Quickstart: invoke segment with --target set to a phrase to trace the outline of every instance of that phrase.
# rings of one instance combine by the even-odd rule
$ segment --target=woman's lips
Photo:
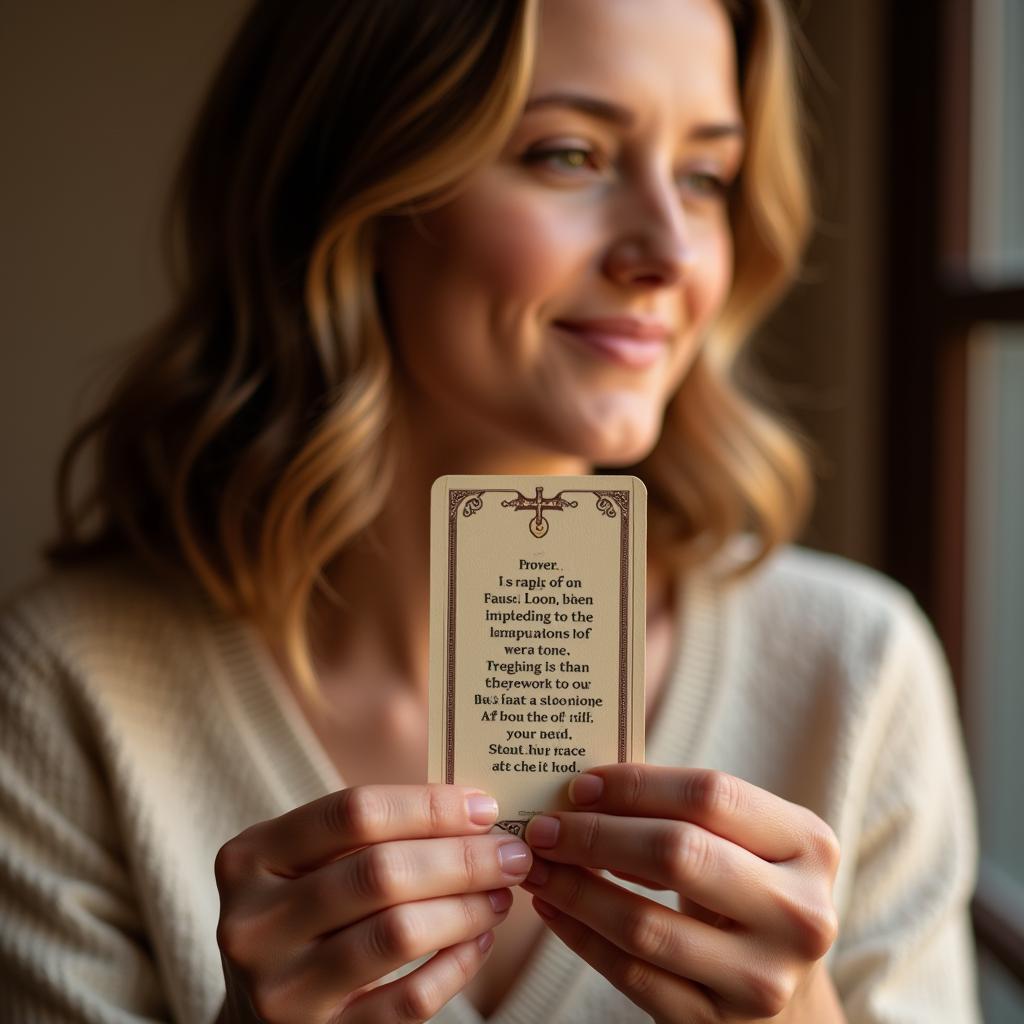
[[[649,368],[661,358],[670,335],[669,330],[662,325],[637,321],[608,319],[589,321],[555,321],[554,326],[592,354],[597,354],[619,365],[637,369]]]

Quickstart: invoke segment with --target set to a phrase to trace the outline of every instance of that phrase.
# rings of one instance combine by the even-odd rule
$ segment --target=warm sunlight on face
[[[397,355],[411,384],[413,421],[471,459],[486,451],[506,458],[569,455],[592,465],[627,465],[644,457],[657,441],[666,404],[684,377],[706,331],[727,295],[733,269],[727,194],[742,157],[742,129],[732,28],[720,0],[543,0],[536,68],[525,111],[500,158],[477,172],[457,199],[419,220],[392,227],[382,246],[380,261]]]

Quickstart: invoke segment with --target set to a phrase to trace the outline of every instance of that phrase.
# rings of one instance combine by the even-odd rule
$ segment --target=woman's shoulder
[[[784,545],[773,551],[759,567],[734,585],[733,605],[748,647],[763,666],[772,662],[813,677],[844,678],[855,688],[875,689],[897,676],[906,676],[905,668],[913,662],[916,674],[948,676],[948,666],[934,627],[910,590],[881,571],[848,558],[796,545]],[[748,549],[741,544],[732,548],[732,558]]]
[[[899,602],[907,599],[909,592],[902,584],[879,570],[848,557],[794,543],[785,543],[773,548],[755,569],[741,578],[751,592],[761,595],[788,593],[803,596],[814,596],[842,601]],[[750,562],[759,550],[759,541],[750,534],[739,534],[724,545],[709,565],[709,572],[724,579],[729,571]]]
[[[789,543],[775,549],[758,567],[736,584],[738,598],[752,617],[776,628],[785,625],[799,626],[800,632],[834,637],[837,631],[845,633],[850,630],[883,633],[889,632],[907,619],[921,616],[921,611],[913,595],[905,586],[877,569],[843,556]],[[743,540],[734,545],[726,556],[733,564],[750,552],[750,546]]]
[[[171,663],[192,645],[199,604],[187,587],[163,581],[129,557],[113,557],[85,565],[42,570],[16,587],[0,601],[0,675],[9,680],[60,676],[107,675],[112,667],[137,665],[158,666],[162,657]]]
[[[123,629],[135,620],[142,624],[165,616],[180,617],[189,601],[187,588],[162,580],[137,560],[127,556],[112,556],[91,562],[55,568],[44,568],[18,584],[0,600],[0,622],[20,621],[37,623],[51,635],[62,636],[88,631],[114,628]]]
[[[954,772],[953,785],[962,786],[967,773],[958,727],[955,691],[947,657],[934,627],[909,590],[880,571],[846,558],[797,546],[780,547],[747,576],[730,585],[720,599],[721,664],[716,678],[719,685],[719,751],[736,773],[810,808],[834,824],[846,812],[838,805],[871,778],[884,778],[911,803],[922,800],[915,788],[927,783],[925,776]]]

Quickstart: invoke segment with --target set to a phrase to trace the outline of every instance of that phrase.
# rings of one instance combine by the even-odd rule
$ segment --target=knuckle
[[[346,835],[356,840],[371,841],[380,834],[388,818],[386,801],[377,794],[372,787],[357,786],[342,791],[324,803],[325,826],[331,831]]]
[[[352,884],[356,895],[367,900],[388,900],[398,898],[401,893],[403,882],[407,874],[403,857],[392,848],[384,845],[376,845],[367,848],[354,855]]]
[[[468,934],[472,934],[480,928],[481,911],[484,901],[490,906],[486,896],[463,896],[460,902],[460,907]]]
[[[216,931],[216,938],[219,949],[230,962],[240,966],[245,963],[250,945],[249,938],[250,930],[244,922],[233,916],[225,916],[219,921]]]
[[[254,859],[242,836],[237,836],[223,845],[217,852],[214,862],[214,871],[217,887],[222,894],[236,886],[251,872]]]
[[[475,973],[478,962],[478,958],[464,948],[452,952],[452,957],[458,980],[458,985],[460,989],[471,980]]]
[[[597,814],[580,815],[581,821],[580,844],[584,854],[592,854],[596,852],[599,845],[601,833],[601,816]]]
[[[653,966],[639,959],[632,957],[620,957],[615,959],[613,971],[614,975],[613,984],[622,991],[632,996],[641,996],[649,992],[654,986],[656,979],[656,974]]]
[[[484,851],[479,843],[476,843],[469,839],[464,839],[461,844],[463,881],[467,886],[472,887],[476,885],[479,879],[486,877],[487,867],[484,861]],[[496,855],[492,852],[491,856],[496,863]]]
[[[445,793],[442,789],[435,787],[429,787],[426,792],[426,805],[425,809],[431,835],[442,835],[446,830],[446,825],[450,816],[450,803],[446,798]]]
[[[671,944],[671,937],[665,916],[658,913],[654,907],[641,905],[629,910],[623,922],[623,932],[627,950],[640,958],[649,959],[665,954]]]
[[[627,806],[637,806],[643,798],[645,786],[643,771],[635,764],[630,763],[622,772],[622,784]]]
[[[830,900],[804,900],[785,892],[777,892],[773,899],[777,910],[786,921],[788,934],[792,937],[799,955],[815,961],[827,953],[838,935],[838,916]]]
[[[425,978],[409,978],[402,990],[395,1005],[395,1019],[399,1022],[421,1022],[429,1020],[440,1008],[443,1002],[436,984],[432,980]]]
[[[824,906],[816,904],[806,910],[801,916],[797,933],[801,940],[801,953],[814,960],[818,960],[828,952],[838,936],[838,919],[835,909],[830,905]]]
[[[405,963],[419,954],[423,933],[422,925],[416,913],[403,906],[398,906],[378,915],[376,927],[371,930],[373,952],[384,958],[398,957]]]
[[[833,874],[838,868],[841,855],[840,843],[833,829],[825,822],[816,818],[815,823],[809,834],[809,844],[816,858],[828,867]]]
[[[289,1013],[288,1004],[290,1000],[283,998],[282,990],[271,984],[264,982],[258,982],[253,985],[249,994],[249,1000],[258,1019],[264,1024],[282,1024],[287,1018]]]
[[[709,876],[713,867],[714,853],[706,832],[701,828],[685,824],[674,824],[663,831],[657,854],[660,861],[668,876],[678,882],[694,882]]]
[[[708,1001],[691,1011],[687,1006],[688,1011],[693,1013],[692,1017],[687,1018],[687,1024],[731,1024],[736,1019],[731,1015],[727,1016],[720,1004],[716,1001]]]
[[[594,941],[594,933],[587,928],[579,927],[571,927],[567,932],[560,936],[560,940],[570,949],[583,959],[590,961],[592,956],[591,952]]]
[[[774,1017],[783,1012],[790,1002],[793,992],[793,988],[786,978],[776,971],[765,969],[747,970],[743,977],[743,986],[747,994],[746,1004],[749,1011],[759,1017]]]
[[[708,818],[724,815],[728,816],[738,811],[741,806],[740,781],[733,776],[718,770],[710,769],[692,773],[685,778],[683,784],[683,803]]]

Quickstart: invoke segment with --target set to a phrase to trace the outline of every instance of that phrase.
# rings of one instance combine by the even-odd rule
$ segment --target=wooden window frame
[[[981,684],[965,677],[964,645],[967,356],[970,332],[981,323],[1024,323],[1024,280],[991,289],[972,279],[966,268],[969,236],[972,0],[904,0],[886,6],[888,106],[884,116],[887,199],[884,259],[879,261],[884,309],[885,420],[883,462],[883,569],[906,585],[932,618],[949,656],[962,710],[966,688]],[[971,908],[976,941],[1024,985],[1024,922],[1007,912],[996,881],[983,866]]]

